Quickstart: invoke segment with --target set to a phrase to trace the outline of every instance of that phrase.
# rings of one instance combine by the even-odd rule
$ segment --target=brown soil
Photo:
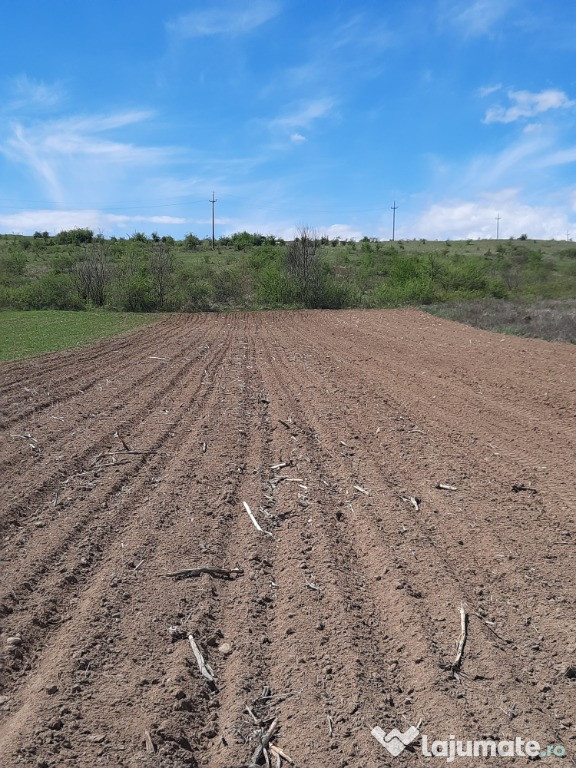
[[[576,660],[575,565],[576,347],[495,335],[408,310],[177,316],[125,337],[83,349],[0,365],[0,401],[5,430],[0,453],[2,495],[0,605],[0,765],[19,766],[238,767],[248,765],[258,741],[258,723],[278,717],[279,729],[273,740],[302,768],[421,764],[419,746],[394,759],[369,733],[374,726],[404,730],[422,720],[421,731],[432,739],[530,739],[567,748],[566,765],[576,757]],[[166,573],[199,566],[240,567],[245,573],[226,580],[207,573],[181,580]],[[191,634],[217,678],[214,684],[201,675],[187,635]],[[462,604],[469,618],[460,671],[452,668],[458,645]],[[267,535],[255,528],[242,503],[247,503]],[[526,765],[526,758],[511,758],[506,765]]]

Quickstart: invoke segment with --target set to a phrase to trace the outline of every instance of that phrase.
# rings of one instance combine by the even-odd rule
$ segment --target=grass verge
[[[478,300],[421,307],[426,311],[437,316],[460,322],[487,330],[552,341],[560,341],[576,343],[576,299],[559,299],[553,300],[515,301],[503,300]]]
[[[83,312],[52,310],[24,311],[10,311],[0,311],[0,360],[7,361],[82,345],[94,340],[130,331],[161,319],[164,315],[154,314],[143,314],[97,311]]]

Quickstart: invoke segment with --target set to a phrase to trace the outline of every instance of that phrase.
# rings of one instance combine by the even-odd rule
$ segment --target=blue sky
[[[204,236],[210,233],[210,196],[216,193],[216,236],[246,230],[290,237],[296,227],[307,225],[331,236],[391,238],[393,201],[397,201],[396,238],[458,239],[495,236],[498,215],[500,237],[576,238],[576,4],[560,0],[214,0],[4,0],[0,3],[3,33],[0,54],[0,232],[58,231],[79,226],[121,237],[136,232]]]

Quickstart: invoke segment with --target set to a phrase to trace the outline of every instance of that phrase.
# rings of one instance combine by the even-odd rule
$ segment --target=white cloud
[[[317,231],[320,236],[325,236],[331,239],[337,238],[341,240],[348,240],[352,239],[357,240],[361,239],[365,235],[362,231],[352,225],[346,224],[332,224],[327,226],[323,225],[317,228]]]
[[[310,126],[314,121],[327,115],[334,108],[334,101],[329,98],[319,98],[311,101],[297,108],[291,113],[275,119],[270,122],[270,127],[280,127],[289,129],[306,128]]]
[[[245,34],[259,27],[279,14],[281,9],[280,3],[273,0],[254,0],[249,4],[237,2],[227,4],[223,7],[189,13],[168,22],[166,26],[169,32],[182,39],[218,35],[228,35],[235,36]]]
[[[572,147],[570,148],[551,153],[540,158],[535,164],[536,167],[541,168],[571,164],[576,162],[576,147]]]
[[[185,218],[169,216],[125,215],[111,214],[97,210],[34,210],[18,212],[14,214],[0,215],[0,226],[3,231],[15,232],[21,234],[31,234],[37,231],[47,231],[54,233],[64,230],[76,228],[89,228],[97,232],[122,232],[135,225],[143,225],[147,224],[178,225],[186,224],[189,220]]]
[[[10,133],[0,144],[0,152],[14,162],[27,166],[43,183],[52,202],[59,202],[71,198],[63,193],[67,187],[74,196],[74,187],[81,179],[83,187],[88,174],[92,174],[92,185],[95,190],[99,178],[110,177],[135,166],[140,168],[154,166],[176,157],[176,150],[169,147],[148,147],[113,140],[101,134],[146,120],[151,116],[151,112],[133,111],[107,115],[99,115],[64,118],[56,121],[38,122],[25,126],[21,124],[12,124]]]
[[[518,91],[509,90],[508,95],[512,105],[507,108],[499,105],[488,110],[484,119],[487,124],[495,122],[510,123],[523,118],[530,118],[553,109],[567,109],[576,105],[576,101],[570,99],[563,91],[555,89],[549,89],[539,92],[532,92],[524,90]]]
[[[52,109],[60,104],[66,96],[61,83],[48,84],[42,81],[30,78],[26,73],[13,78],[8,84],[8,97],[1,110],[7,113],[30,110],[45,110]]]
[[[478,95],[482,98],[486,97],[502,89],[502,84],[496,84],[498,85],[480,87],[478,90]]]
[[[517,0],[464,0],[452,0],[444,4],[443,19],[457,26],[468,36],[475,36],[488,35],[493,33],[497,25],[517,3]]]
[[[463,181],[463,187],[468,189],[472,188],[477,190],[489,188],[499,185],[524,182],[532,171],[536,162],[540,162],[545,153],[553,143],[553,138],[544,130],[523,131],[521,136],[497,153],[481,155],[471,159],[465,172],[459,171]]]
[[[404,228],[408,237],[424,237],[430,239],[495,239],[498,225],[500,238],[518,237],[525,232],[531,238],[543,239],[564,238],[569,227],[569,209],[563,210],[557,207],[537,206],[524,203],[520,198],[518,189],[507,189],[471,200],[448,200],[431,205]]]
[[[296,133],[291,134],[290,139],[293,143],[300,143],[305,142],[307,141],[306,137],[301,134],[296,132]]]

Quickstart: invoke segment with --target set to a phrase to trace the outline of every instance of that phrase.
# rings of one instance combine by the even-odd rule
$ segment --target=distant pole
[[[396,211],[398,207],[394,199],[394,203],[391,208],[393,211],[393,218],[392,237],[392,241],[396,240],[395,239],[395,225]]]
[[[213,191],[212,197],[210,201],[212,205],[212,249],[215,249],[215,202],[218,202],[217,201],[214,196],[214,192]]]
[[[496,240],[499,240],[499,226],[501,218],[499,214],[498,214],[496,218],[497,225],[496,234]]]

